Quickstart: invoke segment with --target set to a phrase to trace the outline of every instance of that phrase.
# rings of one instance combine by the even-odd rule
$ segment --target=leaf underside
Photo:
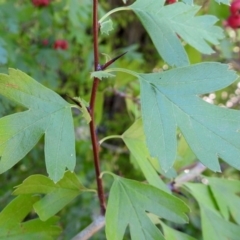
[[[181,38],[199,51],[206,54],[210,54],[214,52],[207,42],[211,43],[215,45],[219,44],[219,40],[224,37],[223,30],[219,27],[214,25],[218,19],[214,16],[207,15],[201,16],[194,16],[199,11],[200,7],[181,3],[177,3],[164,6],[163,7],[164,1],[159,1],[151,0],[147,1],[143,0],[138,0],[128,7],[136,13],[136,14],[149,34],[158,52],[169,65],[180,67],[189,65],[189,62],[187,54],[180,39]]]
[[[142,115],[145,134],[148,148],[152,157],[156,157],[160,162],[162,168],[166,171],[171,168],[176,158],[176,151],[177,147],[176,132],[178,126],[191,148],[199,160],[206,166],[214,171],[220,171],[218,159],[220,157],[235,168],[240,168],[240,163],[239,159],[240,155],[240,112],[236,110],[232,110],[209,104],[202,100],[198,95],[207,93],[218,90],[227,86],[235,81],[237,76],[234,72],[229,70],[227,65],[216,63],[203,63],[171,70],[161,73],[143,74],[139,74],[139,78],[141,86],[141,95]]]

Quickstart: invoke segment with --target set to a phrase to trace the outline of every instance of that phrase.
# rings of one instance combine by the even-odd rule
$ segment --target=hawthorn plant
[[[28,154],[43,137],[46,174],[34,174],[29,176],[13,190],[14,199],[0,210],[0,239],[60,239],[61,231],[57,214],[79,195],[90,194],[97,196],[99,203],[99,216],[85,229],[76,235],[73,239],[88,239],[105,225],[105,239],[112,240],[130,239],[135,240],[168,240],[179,239],[188,240],[199,239],[199,235],[190,230],[184,231],[184,225],[191,224],[191,211],[194,205],[187,199],[194,198],[198,202],[201,219],[201,239],[208,240],[238,239],[240,232],[240,200],[238,194],[240,190],[240,181],[201,175],[207,168],[215,172],[221,172],[220,160],[237,169],[240,169],[240,111],[207,103],[202,96],[223,89],[236,81],[237,75],[228,65],[217,62],[203,62],[191,65],[186,49],[188,45],[202,54],[210,55],[224,37],[223,29],[215,23],[219,20],[214,16],[205,14],[197,15],[201,8],[189,0],[180,2],[159,0],[136,0],[131,4],[124,0],[122,5],[104,14],[97,0],[92,0],[92,31],[93,69],[91,73],[91,88],[89,102],[81,96],[59,94],[40,83],[26,73],[18,69],[9,68],[8,73],[0,73],[0,95],[25,109],[0,118],[0,173],[17,170],[13,167]],[[101,34],[109,38],[113,27],[112,16],[121,11],[132,11],[144,27],[162,61],[168,65],[169,70],[144,73],[125,67],[113,67],[116,63],[127,56],[127,51],[104,62],[100,62],[100,48],[99,39]],[[122,129],[122,134],[106,136],[99,140],[97,128],[98,121],[96,116],[99,89],[104,82],[113,81],[117,74],[131,75],[140,86],[140,117],[136,117],[128,129]],[[74,168],[80,163],[76,161],[76,127],[73,115],[73,111],[80,112],[89,127],[92,150],[92,165],[95,171],[96,189],[85,187]],[[126,178],[117,171],[101,168],[101,146],[111,139],[121,139],[131,154],[133,161],[144,177],[142,181]],[[195,160],[191,166],[185,166],[186,174],[178,175],[175,166],[179,148],[182,143],[189,146]],[[48,47],[55,51],[66,51],[70,48],[67,40],[42,38],[40,42],[42,47]],[[56,1],[32,0],[32,4],[41,11]],[[231,6],[231,14],[238,17],[238,3]],[[217,0],[217,4],[228,5],[229,0]],[[106,182],[111,180],[111,188],[105,187],[110,185]],[[229,19],[228,26],[233,27]],[[197,177],[199,182],[193,182]],[[79,205],[79,209],[85,208]]]

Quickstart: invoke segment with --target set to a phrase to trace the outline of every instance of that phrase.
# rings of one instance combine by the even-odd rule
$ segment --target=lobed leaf
[[[219,39],[224,38],[223,31],[220,27],[214,26],[217,20],[216,17],[207,15],[203,16],[194,16],[200,8],[196,6],[192,6],[188,4],[180,3],[171,4],[166,6],[163,6],[164,1],[158,1],[152,0],[148,1],[138,0],[128,7],[134,11],[141,21],[143,25],[148,32],[157,50],[164,60],[170,65],[179,67],[189,65],[188,57],[180,40],[179,36],[186,42],[191,45],[199,51],[206,54],[210,54],[214,52],[207,42],[209,42],[215,45],[219,43]]]
[[[13,166],[20,160],[34,147],[41,137],[45,134],[45,159],[48,174],[55,182],[59,181],[63,176],[66,168],[70,170],[74,169],[76,160],[75,153],[74,131],[73,122],[71,111],[71,105],[54,92],[40,84],[29,76],[19,70],[9,69],[9,75],[4,74],[0,74],[0,94],[11,100],[16,102],[29,109],[29,110],[4,117],[0,119],[0,173],[5,172]]]
[[[187,220],[187,216],[185,215],[188,210],[187,206],[182,201],[171,195],[155,187],[137,182],[132,180],[124,179],[112,174],[114,177],[114,181],[111,188],[106,213],[106,235],[108,240],[119,240],[123,239],[124,233],[128,225],[130,227],[131,240],[147,240],[164,239],[164,238],[161,232],[151,221],[147,215],[147,211],[155,214],[162,218],[179,223],[185,223]]]
[[[34,209],[39,216],[42,221],[46,221],[53,216],[76,197],[83,192],[88,192],[93,190],[86,189],[79,181],[75,174],[68,171],[60,181],[56,184],[51,180],[47,177],[42,175],[33,175],[24,180],[22,184],[17,187],[13,194],[17,195],[22,194],[47,194],[42,199],[33,204]]]
[[[229,221],[230,219],[230,214],[233,219],[239,224],[240,224],[240,215],[239,211],[240,207],[240,199],[238,195],[240,191],[240,181],[234,180],[223,179],[215,178],[212,177],[207,179],[209,183],[209,186],[212,192],[220,212],[225,219]]]
[[[204,102],[198,95],[208,93],[222,88],[234,82],[237,76],[233,71],[229,71],[227,65],[216,63],[204,63],[175,69],[161,73],[143,74],[138,75],[141,86],[141,97],[143,124],[148,148],[152,157],[157,157],[160,162],[162,168],[166,171],[172,166],[175,160],[177,147],[176,132],[178,126],[184,137],[195,154],[204,165],[215,171],[220,171],[218,156],[231,165],[239,169],[240,167],[240,161],[238,161],[240,154],[240,147],[238,143],[240,142],[240,113],[239,111],[218,107]]]
[[[110,34],[108,33],[114,29],[113,27],[113,23],[111,19],[109,19],[101,23],[100,28],[102,34],[104,34],[108,35]]]
[[[22,222],[27,215],[31,212],[33,204],[40,199],[39,197],[27,195],[21,195],[16,198],[5,207],[0,214],[0,239],[6,239],[16,240],[21,239],[28,240],[35,239],[39,240],[43,239],[50,240],[56,239],[56,238],[61,232],[60,227],[56,226],[56,222],[59,221],[57,217],[52,218],[45,222],[43,222],[38,219],[34,219],[26,222]]]
[[[203,239],[206,240],[210,239],[213,240],[224,240],[228,239],[235,240],[239,239],[240,230],[240,226],[237,225],[222,218],[216,208],[215,202],[208,186],[201,184],[184,183],[184,185],[189,189],[191,193],[199,203],[201,212],[201,219],[203,235]]]

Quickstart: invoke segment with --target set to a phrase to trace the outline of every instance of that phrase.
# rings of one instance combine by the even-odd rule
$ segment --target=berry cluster
[[[65,40],[56,40],[54,43],[54,49],[59,49],[66,50],[68,47],[68,42]]]
[[[41,42],[41,45],[45,47],[52,47],[57,50],[59,49],[63,50],[67,50],[68,48],[68,42],[65,40],[56,40],[53,42],[47,39],[43,39]]]
[[[240,0],[235,0],[231,3],[230,10],[231,15],[228,17],[227,22],[227,26],[228,26],[234,29],[240,28]]]
[[[44,7],[49,5],[50,4],[50,0],[32,0],[33,5],[37,7]]]

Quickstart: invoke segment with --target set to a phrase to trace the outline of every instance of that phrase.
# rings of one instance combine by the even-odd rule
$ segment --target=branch
[[[93,151],[94,162],[97,185],[97,187],[98,197],[100,202],[101,214],[104,215],[105,213],[106,208],[104,192],[103,187],[102,180],[100,177],[100,167],[99,150],[99,146],[96,131],[95,123],[94,114],[96,95],[99,83],[100,80],[98,78],[94,78],[92,87],[89,111],[92,120],[91,121],[89,126],[90,128],[90,132]],[[98,16],[98,0],[94,0],[93,3],[93,38],[94,42],[93,46],[94,50],[94,67],[95,71],[98,71],[99,65],[99,60],[98,39],[98,33],[99,29]]]
[[[105,226],[105,217],[103,216],[98,216],[92,223],[79,233],[74,237],[73,236],[72,240],[87,240],[91,237],[97,232]]]
[[[178,188],[183,184],[186,182],[188,182],[196,178],[197,177],[208,168],[206,167],[201,163],[199,161],[193,168],[188,171],[186,171],[187,170],[189,169],[186,169],[185,172],[185,173],[177,177],[174,182],[175,182],[174,184],[174,188]]]

